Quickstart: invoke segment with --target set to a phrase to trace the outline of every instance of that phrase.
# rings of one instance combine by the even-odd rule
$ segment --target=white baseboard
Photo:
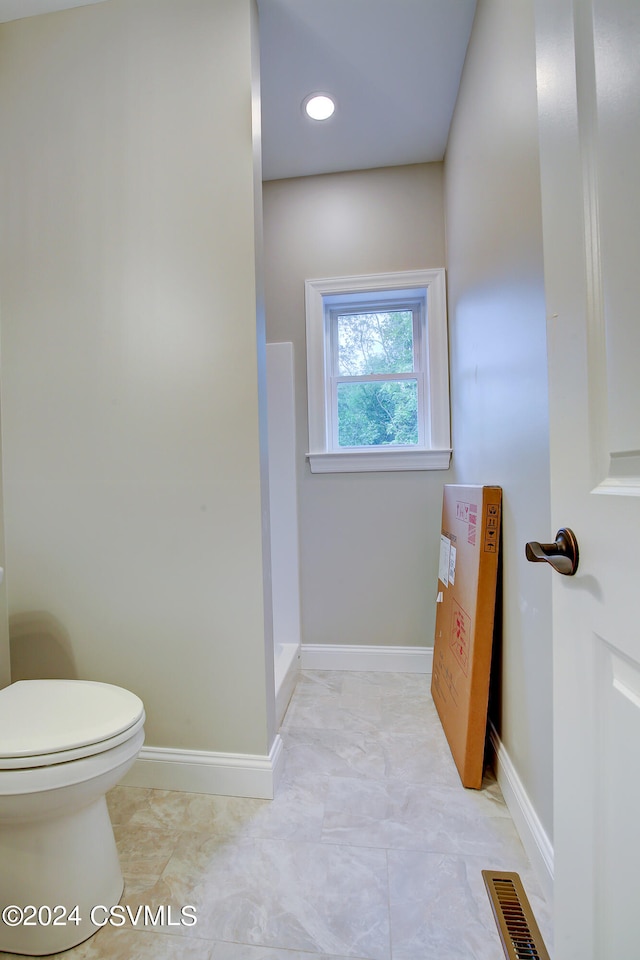
[[[143,747],[134,765],[121,781],[123,785],[217,795],[272,799],[282,772],[283,758],[283,744],[280,736],[276,735],[269,756],[220,753],[153,747]]]
[[[489,729],[489,738],[496,757],[496,775],[506,803],[527,854],[539,879],[548,903],[553,903],[554,852],[552,844],[535,811],[513,764],[494,726],[490,722]]]
[[[386,646],[303,644],[301,648],[302,668],[312,670],[343,670],[367,672],[400,672],[428,674],[432,673],[433,647],[412,647]]]

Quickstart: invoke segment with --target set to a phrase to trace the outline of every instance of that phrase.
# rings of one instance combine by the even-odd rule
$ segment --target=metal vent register
[[[508,960],[550,960],[539,929],[536,922],[518,873],[483,870],[482,873],[501,938],[505,954]]]

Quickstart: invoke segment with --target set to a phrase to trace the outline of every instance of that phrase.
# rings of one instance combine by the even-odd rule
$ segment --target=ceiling
[[[266,180],[438,160],[443,158],[477,0],[257,0],[260,18],[263,176]],[[4,21],[104,0],[0,0],[0,21]],[[302,114],[302,100],[312,92],[330,93],[337,103],[333,118],[322,122],[311,121]]]
[[[257,0],[260,16],[263,176],[265,180],[358,169],[443,160],[477,0]],[[317,91],[331,94],[336,100],[336,113],[326,122],[311,121],[303,115],[301,105],[306,95]]]

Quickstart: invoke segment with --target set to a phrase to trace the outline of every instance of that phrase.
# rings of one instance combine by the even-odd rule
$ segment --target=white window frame
[[[445,270],[433,269],[305,281],[309,439],[308,459],[312,473],[419,470],[444,470],[449,468],[451,455]],[[333,305],[348,297],[382,307],[385,301],[412,300],[426,295],[427,310],[423,310],[416,344],[418,369],[408,376],[418,378],[419,418],[419,445],[338,448],[334,423],[330,312]]]

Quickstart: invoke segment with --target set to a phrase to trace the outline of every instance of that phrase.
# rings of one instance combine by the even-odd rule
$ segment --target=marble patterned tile
[[[153,931],[123,930],[114,930],[113,935],[108,939],[98,942],[96,934],[95,946],[91,941],[86,941],[86,951],[72,960],[212,960],[213,946],[210,941],[194,938],[187,941],[176,937]]]
[[[349,778],[330,778],[325,809],[322,838],[326,842],[358,844],[375,847],[416,850],[431,852],[477,855],[499,851],[506,856],[523,857],[523,851],[516,829],[507,815],[494,816],[491,802],[479,794],[469,797],[464,788],[432,787],[427,790],[422,786],[394,781],[372,781]]]
[[[144,824],[133,825],[130,821],[124,824],[114,824],[114,831],[122,872],[125,879],[139,876],[152,877],[159,877],[170,858],[180,837],[179,830],[157,827],[150,827]]]
[[[438,739],[445,740],[440,721],[435,706],[431,700],[423,693],[416,693],[381,698],[381,729],[390,733],[428,735]]]
[[[186,832],[181,835],[173,855],[159,878],[145,893],[131,900],[132,905],[139,902],[156,904],[169,903],[178,906],[195,904],[196,895],[202,888],[207,886],[210,875],[216,871],[216,865],[222,860],[230,856],[246,842],[236,838],[230,843],[207,833],[194,833]]]
[[[259,819],[272,808],[272,802],[262,799],[195,794],[189,796],[185,817],[182,823],[182,829],[198,831],[214,831],[218,836],[230,837],[242,833],[255,819]]]
[[[448,745],[440,736],[438,731],[428,730],[421,734],[405,735],[383,730],[378,734],[377,740],[384,756],[383,778],[428,785],[437,784],[460,785],[460,779]]]
[[[169,888],[171,902],[195,904],[198,914],[197,936],[212,939],[349,957],[365,957],[371,960],[390,960],[388,914],[386,854],[382,851],[347,846],[243,838],[231,845],[186,835],[184,844],[174,855],[163,874],[162,881]],[[194,930],[185,928],[183,932],[190,936]]]
[[[219,942],[215,944],[212,960],[352,960],[352,958],[342,957],[334,955],[303,952],[278,948],[258,947],[244,944]]]
[[[385,776],[386,760],[380,737],[372,735],[356,735],[341,730],[289,729],[282,732],[284,751],[284,768],[286,776],[290,779],[298,778],[303,779],[308,776],[343,776],[366,777],[381,779]]]
[[[389,673],[389,680],[385,679],[381,686],[381,695],[384,697],[392,697],[398,695],[405,697],[416,695],[429,697],[431,678],[430,674],[412,673]]]
[[[47,955],[65,960],[213,960],[215,946],[211,941],[195,939],[186,940],[161,933],[106,926],[79,945],[61,953]],[[18,955],[0,952],[0,960],[25,960]]]
[[[311,694],[302,694],[294,698],[287,713],[284,729],[301,729],[346,730],[356,733],[374,733],[380,729],[382,722],[382,703],[379,698],[362,701],[347,702],[344,698],[335,698],[325,697],[320,699]]]
[[[147,792],[145,796],[141,798],[136,810],[129,818],[128,823],[160,830],[180,831],[186,817],[189,795],[183,792],[155,789]]]
[[[400,694],[409,690],[414,693],[419,682],[417,674],[365,672],[346,671],[343,678],[342,689],[342,695],[346,698],[352,698],[357,697],[367,699],[392,695],[396,693]]]
[[[127,822],[132,826],[142,825],[159,829],[201,832],[207,832],[217,836],[228,838],[241,834],[247,824],[271,805],[269,801],[256,799],[181,793],[176,791],[152,790],[140,802],[137,810]]]
[[[303,841],[320,841],[325,808],[324,804],[328,782],[327,777],[307,775],[303,778],[288,778],[286,772],[278,786],[274,800],[269,802],[244,824],[243,836],[270,839],[281,839]]]
[[[463,818],[473,819],[485,817],[510,819],[509,812],[499,787],[495,781],[486,779],[481,790],[465,789],[458,778],[453,784],[433,781],[427,784],[416,784],[412,781],[397,780],[393,779],[393,783],[405,784],[409,787],[415,786],[417,795],[423,794],[428,800],[431,809],[437,808],[456,821]]]
[[[110,817],[112,824],[125,824],[138,811],[148,796],[154,792],[147,788],[142,788],[118,785],[107,793],[106,798]]]
[[[351,844],[383,849],[391,848],[393,835],[398,828],[397,816],[394,820],[393,801],[388,784],[383,780],[371,780],[351,778],[329,777],[328,783],[322,834],[322,842]]]
[[[347,776],[372,779],[397,779],[406,782],[455,785],[461,783],[448,748],[433,743],[431,737],[410,737],[382,732],[359,734],[343,730],[316,730],[308,728],[283,731],[285,773],[291,779],[312,776]]]
[[[404,697],[381,698],[381,721],[383,729],[389,732],[406,733],[420,733],[440,725],[434,708],[424,696],[413,695]]]
[[[124,877],[124,890],[121,903],[150,903],[152,890],[158,902],[167,903],[166,899],[156,897],[161,887],[161,878],[157,873],[145,872],[139,868],[136,873],[130,868],[128,868]]]
[[[302,670],[300,676],[295,692],[302,694],[309,691],[313,691],[314,695],[318,698],[329,696],[333,697],[341,695],[344,678],[346,674],[341,671],[314,671]]]
[[[494,960],[504,955],[481,873],[481,869],[490,869],[493,864],[480,858],[455,857],[447,855],[392,851],[389,855],[390,915],[394,960],[424,960],[429,957],[451,960]]]

